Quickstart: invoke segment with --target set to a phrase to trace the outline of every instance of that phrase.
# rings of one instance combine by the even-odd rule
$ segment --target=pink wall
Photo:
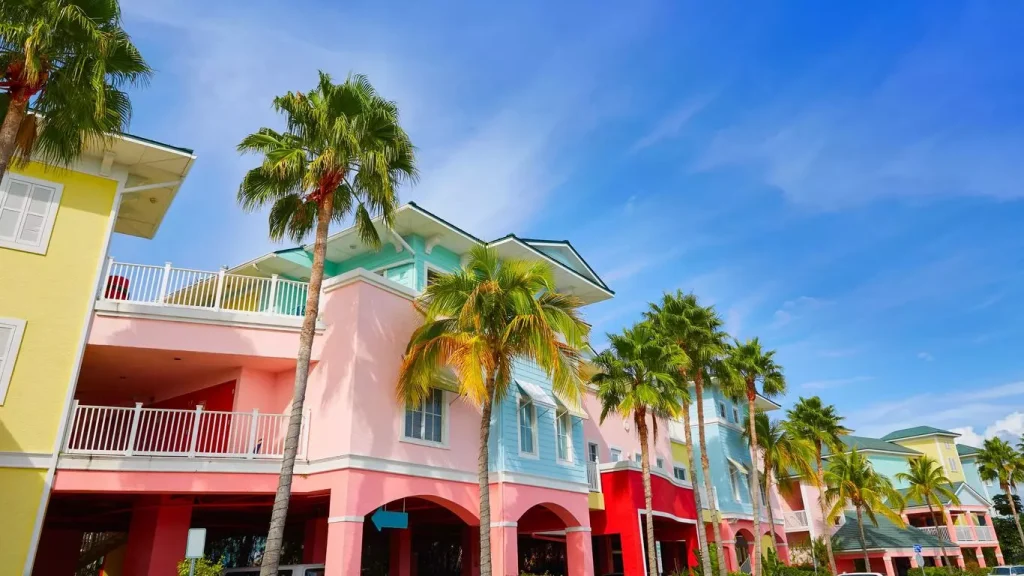
[[[593,442],[599,444],[599,460],[603,463],[611,462],[609,448],[614,447],[622,450],[622,459],[633,461],[633,454],[640,452],[640,442],[631,418],[624,424],[623,419],[617,414],[610,412],[603,423],[600,422],[601,404],[593,392],[584,393],[583,404],[584,408],[591,418],[584,421],[584,440],[588,443]],[[667,421],[659,421],[657,439],[651,439],[651,467],[655,467],[657,455],[665,459],[666,468],[661,471],[668,475],[672,474],[672,461],[671,441],[669,437],[669,427]],[[681,464],[689,468],[688,462]]]

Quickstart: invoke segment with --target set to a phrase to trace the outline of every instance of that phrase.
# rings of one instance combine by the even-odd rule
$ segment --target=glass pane
[[[305,576],[325,576],[325,568],[317,568],[315,569],[307,569],[305,572]]]
[[[434,418],[433,436],[430,439],[436,442],[442,442],[442,418],[438,416]]]
[[[14,239],[20,215],[20,213],[12,210],[2,209],[4,210],[0,210],[0,238]]]
[[[18,239],[21,242],[33,244],[38,244],[41,234],[45,217],[28,213],[25,217],[21,232]]]
[[[48,213],[54,190],[43,186],[35,186],[32,192],[28,212],[34,214],[44,216]]]
[[[4,358],[7,353],[14,331],[13,327],[7,326],[0,326],[0,361]]]
[[[405,435],[408,437],[413,437],[414,430],[413,423],[413,411],[410,409],[406,409],[405,416]]]
[[[423,413],[417,410],[413,414],[413,432],[412,436],[415,438],[422,439],[422,435]]]
[[[20,211],[24,209],[29,192],[29,185],[23,182],[15,181],[11,181],[4,204],[4,208]]]

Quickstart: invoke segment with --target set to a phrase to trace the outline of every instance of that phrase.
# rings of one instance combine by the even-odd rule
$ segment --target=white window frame
[[[684,482],[688,481],[687,480],[687,468],[680,466],[673,466],[673,476],[676,480]],[[682,472],[680,475],[680,471]]]
[[[519,453],[521,457],[534,458],[539,458],[538,416],[537,406],[532,399],[525,395],[520,397],[517,403],[516,418],[516,423],[518,446]],[[533,440],[531,452],[523,451],[522,446],[522,433],[521,411],[525,405],[531,406],[531,415],[532,421],[530,426]]]
[[[26,321],[22,319],[0,317],[0,325],[13,328],[13,333],[6,351],[0,351],[0,357],[4,358],[0,365],[0,405],[4,404],[12,377],[14,368],[23,338]]]
[[[609,454],[611,463],[618,462],[622,461],[622,456],[623,454],[621,449],[613,446],[614,447],[610,447]]]
[[[665,468],[664,467],[664,458],[660,457],[661,456],[656,456],[656,468],[661,469]]]
[[[719,411],[718,415],[723,421],[727,421],[727,412],[725,402],[719,400]]]
[[[416,272],[415,259],[411,258],[407,258],[402,260],[383,265],[370,270],[371,273],[376,274],[390,281],[386,274],[387,270],[411,264],[413,265],[414,283]],[[390,280],[394,283],[398,281]]]
[[[598,443],[592,442],[588,442],[587,455],[588,461],[596,463],[600,462],[600,447]]]
[[[408,443],[437,448],[449,449],[449,405],[445,391],[440,389],[432,389],[432,391],[437,391],[441,396],[441,435],[442,437],[440,442],[406,435],[405,422],[405,418],[409,408],[407,404],[403,406],[400,415],[400,441]],[[425,423],[425,417],[421,422]]]
[[[556,411],[554,420],[555,438],[555,447],[556,459],[559,463],[566,464],[572,464],[574,461],[573,430],[571,414],[566,410]],[[562,458],[559,454],[559,445],[560,439],[559,428],[562,418],[566,419],[565,426],[566,446],[567,458]]]
[[[958,466],[957,466],[955,457],[950,456],[949,458],[948,456],[948,462],[950,467],[950,471],[955,472],[959,472]]]
[[[733,418],[734,423],[740,423],[739,409],[737,406],[733,406],[732,410]]]
[[[741,502],[740,475],[743,473],[730,463],[729,466],[729,475],[733,498],[737,502]]]
[[[0,248],[7,248],[20,251],[44,255],[46,254],[59,208],[63,190],[63,185],[59,183],[8,172],[0,183],[0,208],[7,197],[7,191],[12,180],[18,180],[29,184],[49,187],[54,189],[54,194],[42,226],[38,245],[25,244],[17,241],[0,239]],[[15,230],[15,239],[20,231],[20,225]],[[19,221],[24,222],[24,211]],[[26,203],[25,213],[29,207]],[[30,198],[25,201],[30,202]]]
[[[635,463],[642,466],[642,454],[641,452],[637,452],[635,453],[634,454],[634,459]]]
[[[440,274],[448,274],[451,272],[446,271],[439,267],[428,262],[424,262],[424,278],[423,291],[425,291],[428,284],[430,271]]]

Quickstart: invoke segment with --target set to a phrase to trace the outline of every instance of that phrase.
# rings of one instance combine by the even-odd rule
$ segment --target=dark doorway
[[[911,563],[910,558],[904,557],[898,557],[891,559],[896,576],[908,576],[911,569]]]

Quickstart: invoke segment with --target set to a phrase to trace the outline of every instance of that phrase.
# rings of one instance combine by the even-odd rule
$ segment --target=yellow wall
[[[892,440],[896,444],[922,452],[942,465],[946,476],[953,482],[966,481],[963,471],[963,467],[955,448],[955,439],[941,436],[928,436],[919,438]],[[951,470],[949,462],[949,458],[953,458],[956,465],[956,471]]]
[[[688,449],[684,443],[680,443],[673,440],[671,443],[672,451],[672,460],[676,465],[687,469],[689,475],[690,462]]]
[[[67,170],[48,169],[33,163],[17,173],[63,185],[63,191],[46,254],[42,255],[0,247],[0,316],[24,319],[26,324],[6,398],[0,409],[0,453],[52,454],[57,445],[57,433],[78,354],[106,238],[116,189],[116,181]],[[42,492],[46,469],[0,468],[0,508],[4,513],[3,543],[0,547],[0,574],[21,573]]]

